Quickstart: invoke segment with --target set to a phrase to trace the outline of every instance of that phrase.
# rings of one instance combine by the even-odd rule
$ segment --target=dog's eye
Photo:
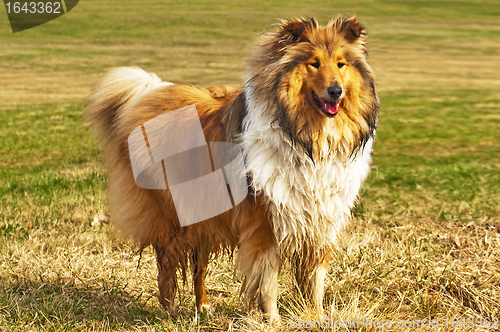
[[[319,68],[320,67],[320,63],[317,61],[310,64],[310,65],[315,68]]]
[[[345,63],[340,62],[338,63],[337,64],[338,68],[342,68],[345,64]]]

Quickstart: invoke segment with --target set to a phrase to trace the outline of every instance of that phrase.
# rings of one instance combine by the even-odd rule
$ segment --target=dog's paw
[[[266,315],[266,319],[269,324],[276,326],[281,326],[282,322],[281,318],[278,312],[274,312]]]
[[[212,315],[214,312],[214,308],[210,303],[206,303],[198,306],[198,310],[200,313],[204,313],[206,315]]]

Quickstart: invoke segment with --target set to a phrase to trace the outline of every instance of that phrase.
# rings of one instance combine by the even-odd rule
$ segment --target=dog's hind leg
[[[154,246],[155,251],[157,256],[158,274],[159,300],[165,310],[172,311],[175,307],[174,303],[175,293],[177,289],[177,282],[176,273],[179,267],[183,267],[183,273],[186,264],[185,259],[182,255],[179,255],[179,251],[171,242],[167,245]]]
[[[212,308],[208,299],[205,288],[204,281],[205,277],[206,267],[208,263],[208,257],[205,257],[205,255],[200,255],[200,252],[198,248],[195,248],[191,257],[191,265],[192,269],[194,286],[194,290],[196,298],[196,302],[197,308],[199,312],[212,313]]]

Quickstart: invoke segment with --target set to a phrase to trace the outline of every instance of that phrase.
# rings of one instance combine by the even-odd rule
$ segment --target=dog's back
[[[233,224],[235,210],[227,212],[214,218],[186,227],[181,228],[169,189],[163,190],[150,190],[139,187],[135,184],[128,148],[127,140],[132,131],[146,122],[164,113],[195,104],[198,112],[206,140],[213,142],[230,142],[240,132],[241,112],[244,108],[241,91],[225,87],[214,87],[206,89],[199,89],[189,85],[176,85],[161,81],[156,75],[147,73],[137,68],[117,68],[108,72],[95,87],[88,99],[86,116],[97,134],[101,144],[108,172],[108,193],[113,223],[125,236],[142,248],[152,245],[156,252],[160,271],[158,280],[160,289],[160,299],[165,308],[171,308],[177,284],[176,279],[176,270],[181,266],[184,276],[189,259],[193,269],[199,309],[207,308],[208,304],[202,282],[204,270],[209,258],[227,247],[234,248],[238,241],[238,234]]]

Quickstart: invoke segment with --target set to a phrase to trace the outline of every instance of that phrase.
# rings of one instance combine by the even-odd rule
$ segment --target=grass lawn
[[[231,257],[210,264],[206,284],[216,313],[207,317],[196,312],[191,284],[180,288],[177,312],[168,315],[162,311],[156,297],[156,261],[151,249],[146,249],[138,265],[137,249],[123,242],[110,223],[105,191],[106,173],[95,141],[82,118],[83,102],[95,80],[109,67],[135,65],[156,73],[165,80],[202,86],[224,84],[241,87],[245,60],[257,35],[280,18],[314,15],[323,25],[335,14],[358,15],[368,30],[370,62],[377,75],[382,111],[373,157],[373,166],[341,248],[333,260],[327,280],[325,306],[328,319],[413,320],[409,331],[422,331],[418,320],[439,322],[436,331],[469,330],[469,324],[497,320],[496,329],[500,329],[500,11],[497,1],[394,1],[271,1],[109,1],[83,0],[65,16],[44,25],[13,35],[5,11],[0,10],[0,205],[0,331],[166,331],[289,330],[292,317],[305,320],[314,318],[290,290],[291,278],[286,269],[282,272],[279,303],[284,325],[271,327],[263,323],[258,311],[247,312],[238,296],[241,280],[234,280]],[[366,323],[352,330],[376,330]],[[473,330],[497,330],[485,326]],[[389,330],[400,330],[395,322]]]

